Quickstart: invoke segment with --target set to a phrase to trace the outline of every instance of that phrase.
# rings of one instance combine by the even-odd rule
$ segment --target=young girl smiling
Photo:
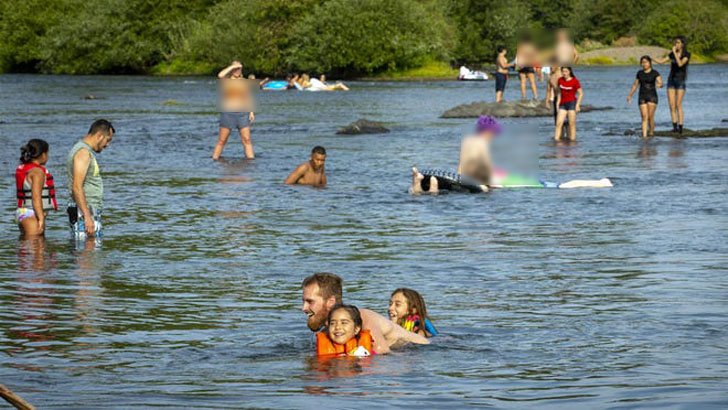
[[[418,292],[414,290],[406,288],[398,288],[392,293],[389,306],[389,316],[391,321],[398,324],[407,330],[428,337],[436,336],[438,332],[432,324],[427,314],[427,309],[424,300]]]

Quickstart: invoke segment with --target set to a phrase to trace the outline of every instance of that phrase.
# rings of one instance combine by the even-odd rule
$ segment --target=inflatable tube
[[[274,81],[270,81],[264,84],[263,86],[263,90],[286,90],[288,86],[288,82],[280,80],[276,80]]]
[[[438,186],[439,190],[447,190],[459,192],[464,192],[477,193],[486,192],[483,188],[484,186],[473,179],[450,170],[436,169],[424,169],[419,172],[425,177],[423,181],[423,188],[426,192],[429,188],[429,177],[435,177],[438,182]]]

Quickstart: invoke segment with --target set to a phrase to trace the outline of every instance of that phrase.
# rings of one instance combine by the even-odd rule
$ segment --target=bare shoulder
[[[371,310],[367,309],[360,309],[361,314],[363,323],[365,328],[370,328],[376,327],[381,329],[385,325],[390,321],[383,316]]]

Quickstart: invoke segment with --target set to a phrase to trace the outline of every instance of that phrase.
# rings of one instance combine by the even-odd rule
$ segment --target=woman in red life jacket
[[[557,94],[557,101],[558,111],[554,136],[555,141],[561,140],[562,128],[567,117],[569,126],[568,132],[569,140],[576,141],[576,113],[580,111],[580,107],[583,96],[583,92],[580,83],[574,75],[571,67],[561,67],[562,77],[558,79],[559,92]]]
[[[340,305],[333,308],[329,314],[326,328],[316,334],[317,340],[317,356],[350,356],[363,357],[375,354],[373,347],[373,341],[369,330],[362,330],[362,319],[359,310],[355,306],[349,305]]]
[[[22,235],[27,236],[43,235],[45,228],[45,220],[48,211],[58,209],[55,193],[53,175],[44,167],[48,160],[49,145],[45,140],[33,139],[21,148],[20,164],[16,170],[16,179],[17,201],[16,220]]]

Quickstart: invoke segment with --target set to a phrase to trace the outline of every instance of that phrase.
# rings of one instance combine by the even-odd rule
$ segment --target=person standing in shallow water
[[[667,58],[655,59],[659,64],[671,63],[671,67],[667,84],[667,92],[673,128],[673,132],[683,133],[684,114],[682,103],[686,90],[687,70],[691,54],[688,51],[685,37],[679,35],[675,40],[674,44]]]
[[[559,88],[557,95],[557,100],[558,112],[554,135],[554,139],[558,142],[561,138],[564,121],[568,118],[568,130],[569,140],[576,141],[576,113],[580,111],[580,107],[583,96],[583,91],[579,81],[574,75],[571,67],[562,67],[561,70],[562,77],[558,79],[557,83]]]
[[[663,88],[662,79],[659,73],[652,68],[652,61],[650,57],[646,55],[639,60],[642,66],[642,70],[638,71],[635,80],[627,97],[627,103],[631,104],[633,95],[639,86],[639,97],[638,102],[642,120],[642,138],[654,137],[655,125],[655,113],[658,102],[657,88]]]
[[[283,183],[290,185],[309,185],[317,187],[322,187],[326,186],[327,182],[325,171],[326,151],[324,147],[318,146],[312,148],[310,160],[298,166],[286,179]]]
[[[102,119],[94,122],[86,135],[72,147],[67,158],[67,175],[71,200],[67,210],[72,232],[76,239],[83,239],[99,235],[101,231],[101,215],[103,204],[103,195],[104,189],[96,154],[101,152],[111,143],[115,130],[113,126],[109,121]]]
[[[221,111],[219,125],[219,136],[217,144],[213,151],[212,160],[219,160],[230,134],[233,129],[239,130],[246,158],[253,159],[255,156],[251,138],[250,125],[256,118],[252,110],[252,97],[248,82],[242,75],[242,64],[238,61],[233,61],[230,65],[217,74],[220,81],[220,92],[221,96],[220,107]]]
[[[49,146],[47,142],[39,139],[33,139],[21,148],[20,164],[16,170],[16,180],[17,200],[16,221],[23,236],[35,236],[44,234],[47,211],[58,209],[55,193],[55,189],[53,177],[45,167],[49,154]]]

